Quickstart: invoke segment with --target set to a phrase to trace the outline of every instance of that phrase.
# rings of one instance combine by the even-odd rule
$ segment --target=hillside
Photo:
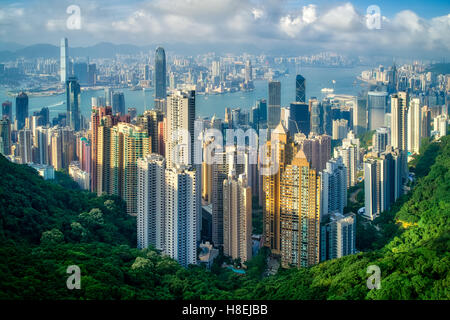
[[[450,220],[450,136],[440,142],[428,144],[414,164],[419,179],[415,188],[376,222],[382,231],[378,240],[380,249],[326,262],[308,269],[280,271],[276,276],[261,279],[265,255],[260,255],[250,262],[248,274],[242,277],[215,265],[210,272],[196,265],[185,270],[174,261],[150,249],[141,251],[135,249],[135,219],[126,215],[123,202],[115,197],[97,197],[91,193],[64,188],[58,183],[44,181],[29,167],[10,163],[0,155],[0,299],[450,299]],[[66,267],[74,264],[81,268],[81,290],[67,290],[66,285]],[[381,270],[381,290],[370,290],[365,286],[368,276],[366,272],[368,265],[378,265]]]

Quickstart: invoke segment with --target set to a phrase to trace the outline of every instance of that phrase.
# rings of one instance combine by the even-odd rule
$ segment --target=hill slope
[[[67,189],[57,184],[44,181],[29,167],[10,163],[0,155],[0,299],[450,299],[450,269],[450,137],[445,137],[442,142],[429,144],[414,164],[419,180],[414,190],[390,211],[381,216],[379,223],[386,245],[381,249],[329,261],[310,268],[298,270],[282,270],[276,276],[260,279],[264,257],[260,256],[251,262],[246,276],[240,276],[215,265],[211,272],[197,266],[184,269],[174,261],[150,249],[141,251],[133,249],[135,242],[135,220],[126,215],[122,200],[111,197],[97,197],[91,193]],[[81,268],[81,290],[68,290],[66,268],[74,264]],[[368,276],[366,270],[372,264],[381,268],[381,290],[368,290],[366,284]]]

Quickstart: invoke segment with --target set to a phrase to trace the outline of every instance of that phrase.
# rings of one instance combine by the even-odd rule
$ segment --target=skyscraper
[[[356,100],[356,104],[354,104],[353,109],[353,127],[355,131],[355,134],[359,135],[363,133],[367,130],[367,97],[365,96],[358,96]]]
[[[321,254],[320,261],[335,259],[348,255],[356,253],[356,218],[355,214],[351,213],[345,215],[336,212],[331,214],[328,222],[321,227],[321,247],[320,245]]]
[[[269,94],[268,109],[268,128],[273,129],[280,123],[281,109],[281,82],[277,81],[270,81],[268,85]]]
[[[123,116],[126,114],[125,100],[123,92],[115,92],[117,93],[113,93],[112,100],[112,106],[113,112],[114,114],[119,113]]]
[[[30,129],[22,129],[18,132],[19,154],[21,160],[21,164],[25,164],[33,162],[32,161],[32,133]]]
[[[257,104],[259,111],[260,125],[263,125],[267,124],[267,102],[265,99],[261,99],[257,101]]]
[[[305,83],[306,81],[304,77],[299,74],[296,77],[296,97],[295,101],[297,102],[301,102],[305,103],[306,102],[305,87]]]
[[[389,209],[393,202],[399,198],[403,192],[402,187],[403,165],[405,156],[404,151],[390,147],[384,153],[375,153],[369,154],[364,163],[364,181],[365,203],[365,215],[372,220],[383,212]]]
[[[422,126],[422,122],[421,115],[422,117],[422,112],[420,104],[420,99],[416,98],[412,98],[410,104],[407,116],[407,141],[408,151],[413,154],[419,154],[420,146],[422,135],[421,130]]]
[[[197,237],[198,229],[199,209],[200,203],[197,202],[197,193],[200,192],[200,183],[197,176],[196,170],[181,167],[175,168],[166,168],[165,194],[166,192],[165,213],[165,253],[174,259],[178,261],[181,265],[186,267],[190,264],[196,264],[197,260]]]
[[[69,75],[68,56],[68,40],[67,38],[63,38],[61,39],[60,48],[60,79],[61,83],[65,84],[68,79]]]
[[[165,99],[167,94],[166,91],[166,57],[164,49],[161,47],[157,47],[155,55],[155,99]]]
[[[375,130],[379,127],[383,127],[385,122],[384,120],[387,107],[387,92],[368,91],[367,110],[367,114],[368,128],[370,131]],[[361,114],[361,118],[364,116]],[[365,111],[360,111],[363,112]]]
[[[344,208],[347,204],[347,169],[344,164],[341,157],[338,157],[328,161],[325,169],[319,173],[321,184],[321,221],[324,221],[331,213],[335,212],[344,213]]]
[[[308,136],[310,132],[310,118],[309,107],[307,103],[301,102],[295,102],[290,104],[290,114],[289,133],[293,136],[297,133],[301,132],[306,136]]]
[[[16,98],[16,114],[17,128],[16,128],[18,131],[25,127],[26,119],[28,116],[28,97],[26,93],[22,92],[21,91]]]
[[[391,101],[391,111],[392,117],[391,122],[392,126],[391,131],[391,142],[393,147],[406,151],[408,150],[407,142],[408,124],[407,120],[408,108],[408,94],[405,92],[400,92],[397,94],[392,96]]]
[[[296,136],[296,142],[304,153],[308,160],[312,168],[318,172],[323,170],[326,166],[327,161],[331,160],[331,137],[326,135],[312,136],[308,138],[301,134]]]
[[[2,103],[2,118],[3,118],[7,117],[11,122],[13,121],[12,114],[12,102],[8,101],[6,101]]]
[[[309,101],[309,107],[311,119],[310,124],[311,124],[311,128],[310,132],[316,135],[318,135],[322,134],[323,124],[323,115],[321,103],[315,98],[311,98]]]
[[[6,117],[7,118],[0,119],[0,137],[2,141],[2,148],[0,148],[0,153],[4,155],[10,155],[11,153],[11,123],[10,119]]]
[[[295,267],[308,267],[319,262],[320,211],[320,178],[315,170],[311,169],[304,152],[300,150],[295,157],[291,164],[287,165],[281,176],[281,185],[280,192],[282,195],[280,201],[280,222],[281,264],[284,268]]]
[[[260,156],[264,159],[270,159],[270,164],[261,163],[261,170],[265,169],[271,165],[276,164],[275,171],[263,175],[263,217],[264,215],[263,229],[264,245],[269,248],[273,254],[281,254],[280,221],[280,203],[282,195],[280,189],[281,176],[286,165],[291,162],[293,151],[293,144],[290,140],[286,128],[280,123],[271,134],[271,140],[267,141],[265,148]]]
[[[66,96],[67,116],[67,120],[68,124],[73,130],[78,131],[80,130],[81,115],[80,111],[81,103],[80,99],[81,95],[80,85],[75,77],[70,77],[66,83]]]
[[[373,152],[377,152],[380,153],[385,151],[387,146],[390,145],[390,129],[386,127],[379,127],[381,128],[377,128],[375,133],[373,137]]]
[[[227,180],[223,180],[223,227],[224,249],[224,254],[234,259],[239,259],[243,263],[252,258],[252,197],[251,188],[248,187],[245,175],[240,175],[238,180],[231,174]]]
[[[110,130],[110,152],[111,156],[110,161],[109,194],[114,194],[119,196],[126,201],[128,215],[137,216],[137,203],[138,191],[137,184],[138,180],[137,171],[137,163],[138,159],[150,154],[150,138],[145,130],[137,126],[127,123],[119,123]]]
[[[165,159],[160,155],[154,154],[150,154],[142,158],[138,159],[138,185],[137,189],[138,193],[137,207],[138,211],[137,218],[137,247],[140,249],[151,246],[159,250],[165,250],[165,189]]]
[[[194,141],[195,105],[195,91],[183,92],[177,91],[167,97],[167,151],[166,155],[168,168],[176,164],[185,164],[183,165],[193,164],[194,156]]]

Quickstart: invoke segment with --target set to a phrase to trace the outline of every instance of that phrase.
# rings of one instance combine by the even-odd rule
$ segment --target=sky
[[[14,42],[25,45],[44,43],[58,44],[61,37],[69,37],[70,46],[88,46],[101,42],[110,42],[118,44],[148,45],[158,43],[199,45],[214,51],[215,47],[241,47],[244,51],[247,47],[290,53],[313,53],[328,51],[358,55],[382,55],[441,59],[450,57],[450,1],[378,0],[343,1],[331,0],[316,1],[288,0],[100,0],[25,0],[20,1],[0,0],[0,42]],[[81,29],[69,29],[66,21],[78,21],[65,11],[71,4],[80,8]],[[370,5],[376,5],[380,9],[378,17],[376,11],[367,12]]]

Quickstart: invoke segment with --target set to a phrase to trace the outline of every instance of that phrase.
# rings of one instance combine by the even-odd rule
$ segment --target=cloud
[[[425,19],[415,12],[408,10],[402,11],[389,18],[382,16],[380,29],[371,30],[366,26],[367,13],[365,9],[361,12],[350,2],[324,7],[311,4],[295,7],[290,1],[268,0],[255,2],[254,0],[154,0],[132,1],[126,4],[116,1],[96,0],[78,0],[82,17],[82,31],[71,31],[66,29],[66,2],[57,0],[40,0],[38,5],[20,5],[0,7],[0,33],[5,42],[20,39],[29,43],[42,42],[58,43],[60,36],[68,36],[72,45],[87,45],[102,41],[138,44],[171,43],[208,44],[213,50],[215,44],[242,46],[244,52],[246,45],[260,48],[264,51],[278,51],[284,53],[325,50],[347,53],[362,54],[397,54],[441,57],[450,53],[450,15],[446,15]]]

